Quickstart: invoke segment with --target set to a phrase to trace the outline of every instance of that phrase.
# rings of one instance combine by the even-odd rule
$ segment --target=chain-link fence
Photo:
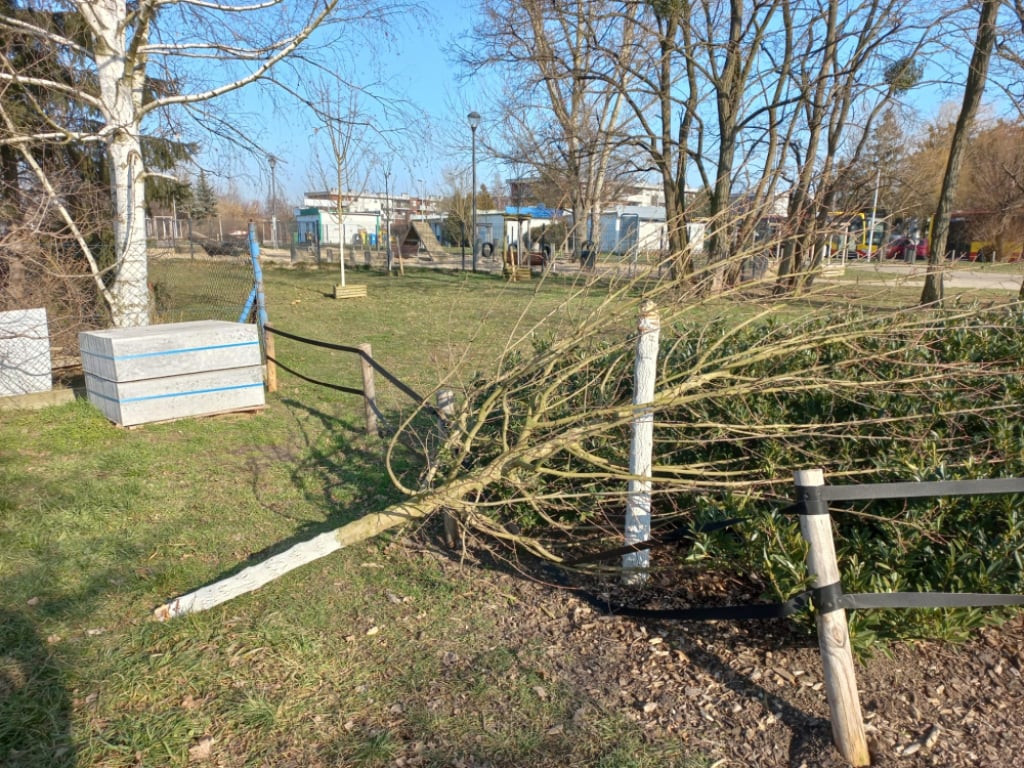
[[[0,222],[0,312],[9,313],[0,331],[13,346],[17,337],[34,344],[36,331],[23,328],[23,313],[37,310],[48,330],[49,342],[46,358],[34,355],[39,364],[46,364],[48,377],[51,359],[54,370],[74,367],[77,361],[79,332],[109,326],[109,312],[100,299],[97,283],[76,241],[69,232],[53,226],[51,206],[40,202],[35,208],[25,209],[23,222]]]
[[[223,256],[194,255],[168,250],[151,252],[149,271],[153,322],[164,323],[212,319],[238,322],[241,317],[255,282],[253,266],[249,255]]]

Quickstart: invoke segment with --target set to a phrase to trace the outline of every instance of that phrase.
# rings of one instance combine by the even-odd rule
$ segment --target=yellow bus
[[[887,219],[887,212],[882,210],[867,210],[855,212],[833,212],[829,215],[828,238],[830,252],[833,257],[844,257],[849,259],[862,258],[877,258],[886,245],[889,227]]]
[[[946,249],[947,258],[984,262],[1007,261],[1019,261],[1024,253],[1024,214],[973,210],[969,211],[957,211],[951,214]]]

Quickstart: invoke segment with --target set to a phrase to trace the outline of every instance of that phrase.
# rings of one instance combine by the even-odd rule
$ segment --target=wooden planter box
[[[336,284],[334,287],[334,298],[338,299],[349,298],[363,298],[367,297],[367,287],[365,284],[353,285],[344,285]]]
[[[258,408],[265,404],[261,353],[256,325],[220,321],[195,321],[180,323],[80,333],[79,342],[89,400],[113,422],[125,426]]]

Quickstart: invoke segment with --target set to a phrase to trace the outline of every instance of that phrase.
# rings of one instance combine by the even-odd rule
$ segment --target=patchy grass
[[[185,420],[128,430],[111,425],[84,400],[38,412],[5,412],[0,425],[0,583],[0,766],[213,766],[558,765],[650,766],[694,764],[679,743],[651,743],[638,723],[609,710],[593,714],[584,727],[572,719],[582,700],[570,681],[550,679],[542,649],[501,633],[496,626],[517,608],[466,572],[386,537],[318,561],[217,610],[158,625],[148,619],[152,607],[321,531],[387,505],[397,497],[382,464],[382,444],[364,434],[361,399],[313,386],[281,371],[279,388],[261,414]],[[372,343],[376,359],[427,397],[439,384],[488,373],[515,329],[582,321],[589,301],[581,301],[579,315],[551,313],[574,288],[569,282],[507,284],[494,277],[411,272],[403,278],[355,272],[351,279],[368,284],[369,298],[339,301],[329,297],[333,274],[269,269],[266,284],[271,323],[288,331],[340,344]],[[361,384],[355,357],[278,340],[277,357],[309,376],[350,386]],[[385,411],[405,408],[404,396],[378,379],[378,394]],[[177,269],[202,281],[207,264],[162,263],[164,281]]]
[[[314,386],[283,371],[264,412],[118,429],[83,400],[37,412],[3,413],[0,432],[0,766],[218,766],[598,766],[612,768],[708,765],[679,738],[650,732],[624,707],[606,707],[587,691],[587,681],[563,675],[538,634],[517,630],[523,598],[393,533],[318,561],[214,610],[158,625],[148,620],[151,608],[308,537],[396,501],[397,494],[384,468],[382,443],[365,435],[361,398]],[[496,277],[411,270],[402,278],[350,270],[349,281],[368,285],[366,299],[334,300],[334,271],[270,269],[265,276],[270,322],[282,330],[343,345],[372,344],[375,359],[426,398],[440,385],[459,387],[494,370],[504,355],[530,350],[530,340],[586,321],[598,299],[569,278],[508,284]],[[307,376],[347,386],[361,386],[356,357],[277,338],[276,357]],[[843,285],[786,303],[794,314],[842,300],[889,306],[916,302],[917,290]],[[216,265],[181,261],[158,265],[169,313],[174,311],[175,285],[208,282]],[[409,404],[402,392],[377,378],[378,401],[386,412],[398,415]],[[568,312],[558,309],[574,293],[579,299]]]

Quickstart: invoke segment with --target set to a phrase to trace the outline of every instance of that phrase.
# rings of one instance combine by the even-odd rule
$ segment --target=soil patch
[[[790,621],[708,622],[650,621],[603,615],[569,589],[480,561],[473,562],[430,549],[424,555],[438,558],[453,578],[473,582],[481,591],[515,595],[515,604],[501,620],[501,635],[493,640],[512,649],[538,643],[546,647],[551,679],[577,687],[592,707],[616,709],[638,722],[652,739],[680,738],[694,756],[704,755],[716,766],[790,766],[794,768],[836,768],[847,765],[834,747],[816,639]],[[898,643],[858,663],[856,677],[874,766],[924,766],[1016,766],[1024,745],[1024,613],[1001,626],[985,629],[963,645],[934,642]],[[751,602],[750,585],[742,579],[714,578],[694,590],[711,589],[721,604]]]

